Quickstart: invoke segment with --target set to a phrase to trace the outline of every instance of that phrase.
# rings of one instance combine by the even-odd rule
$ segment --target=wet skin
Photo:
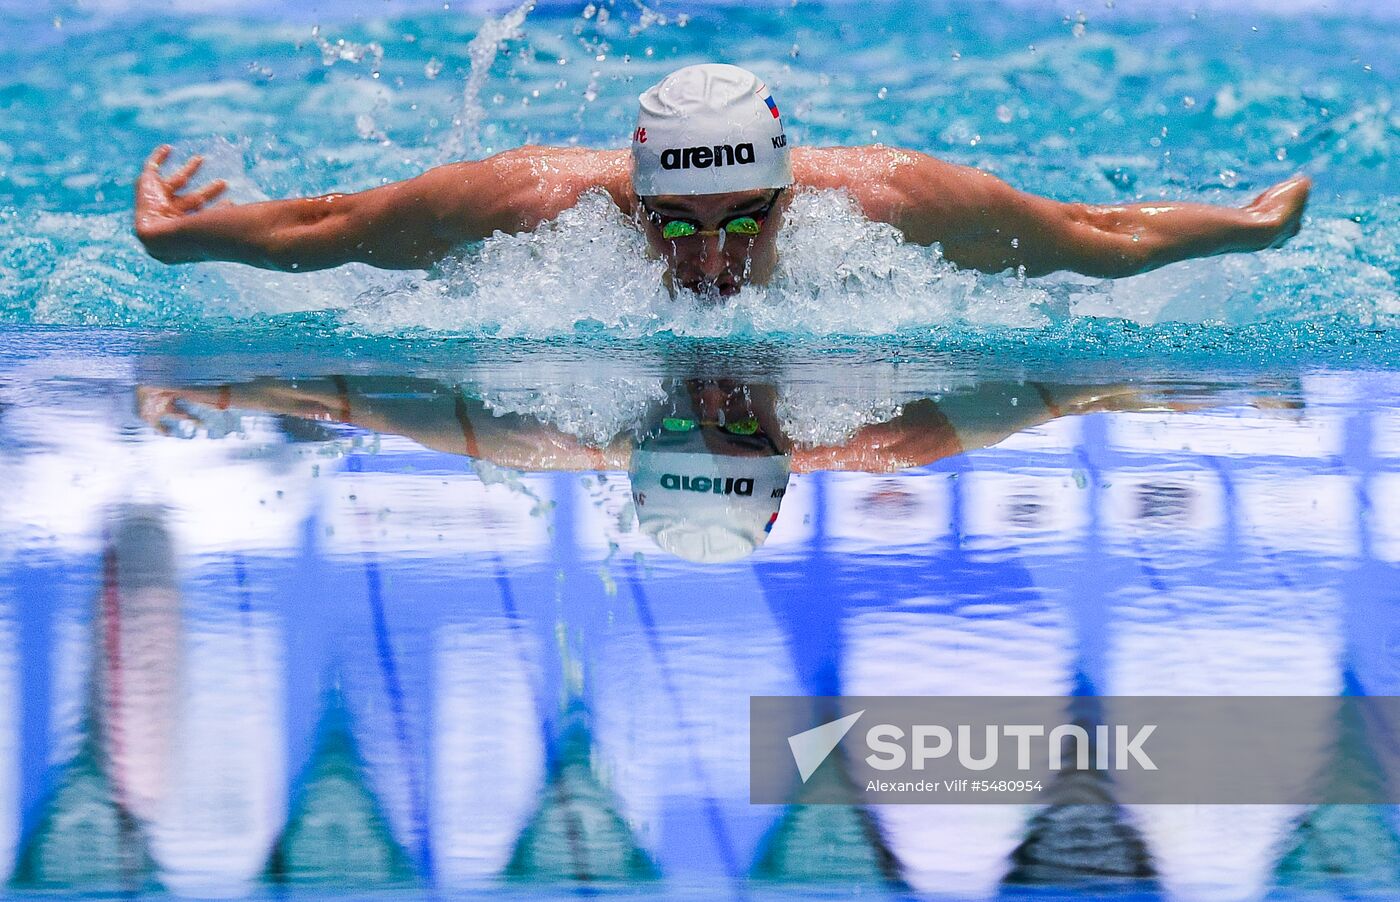
[[[666,195],[648,198],[636,208],[651,251],[666,260],[669,287],[681,287],[705,296],[729,297],[737,293],[746,283],[767,284],[777,263],[776,238],[790,194],[784,191],[762,222],[759,234],[751,237],[728,234],[704,234],[719,231],[721,223],[735,216],[759,214],[775,196],[773,188],[711,195]],[[662,234],[662,225],[666,219],[685,219],[699,224],[702,233],[669,241]]]
[[[215,203],[226,186],[220,180],[189,191],[199,158],[165,175],[169,146],[152,153],[136,185],[135,231],[152,255],[163,262],[234,261],[272,269],[302,272],[359,262],[390,269],[429,268],[467,243],[495,234],[531,231],[576,204],[586,191],[604,190],[626,217],[639,215],[629,151],[526,146],[482,160],[442,165],[417,177],[360,192],[245,204]],[[1269,188],[1242,207],[1173,202],[1102,205],[1062,202],[1019,191],[988,173],[908,150],[877,145],[867,147],[793,148],[794,191],[806,189],[845,191],[870,220],[892,224],[911,244],[940,244],[944,257],[957,265],[992,272],[1016,270],[1032,276],[1067,270],[1102,278],[1128,277],[1188,258],[1275,248],[1298,232],[1312,182],[1300,175]],[[652,250],[668,261],[672,286],[695,286],[713,297],[732,295],[745,281],[764,282],[773,271],[777,253],[773,245],[786,193],[777,214],[751,242],[741,236],[698,236],[666,244],[648,228]],[[756,202],[766,191],[653,199],[660,206],[714,228],[739,204]]]

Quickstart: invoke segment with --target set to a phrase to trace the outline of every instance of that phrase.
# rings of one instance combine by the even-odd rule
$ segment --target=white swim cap
[[[667,552],[693,562],[720,563],[738,560],[750,554],[765,541],[777,517],[788,480],[789,463],[786,455],[756,456],[732,456],[701,452],[651,451],[640,448],[633,452],[630,479],[641,531]]]
[[[632,144],[635,189],[640,196],[715,194],[757,189],[787,187],[793,180],[790,155],[778,108],[761,79],[743,68],[722,64],[701,64],[678,69],[639,96],[640,110]]]

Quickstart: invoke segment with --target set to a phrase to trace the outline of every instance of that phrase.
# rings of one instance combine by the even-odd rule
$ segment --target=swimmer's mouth
[[[723,297],[731,297],[739,293],[741,286],[737,281],[726,281],[714,282],[698,281],[686,281],[681,283],[683,287],[701,296],[716,295]]]

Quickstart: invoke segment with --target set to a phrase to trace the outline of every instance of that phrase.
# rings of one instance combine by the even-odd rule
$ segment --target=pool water
[[[0,12],[0,621],[0,871],[12,896],[563,898],[595,893],[664,898],[1390,898],[1400,891],[1400,820],[1393,805],[1130,805],[1099,787],[1094,804],[871,806],[750,805],[749,698],[764,695],[1400,695],[1400,339],[1399,21],[1387,4],[1224,4],[1165,11],[1142,3],[714,4],[171,3],[92,0]],[[667,297],[633,230],[594,198],[534,236],[496,236],[425,274],[352,268],[296,276],[215,264],[167,268],[145,257],[130,231],[130,181],[152,145],[204,152],[240,200],[366,187],[442,161],[537,141],[616,147],[628,132],[636,93],[673,67],[721,56],[769,78],[794,140],[813,145],[889,141],[988,168],[1030,191],[1094,201],[1180,197],[1235,204],[1300,169],[1318,185],[1302,233],[1282,250],[1194,261],[1122,281],[970,275],[860,219],[838,195],[801,195],[784,230],[779,278],[714,308]],[[762,545],[739,561],[697,564],[667,552],[640,530],[625,457],[671,402],[719,387],[756,405],[803,456]],[[1393,731],[1343,737],[1323,768],[1354,776],[1357,746],[1393,747]],[[920,414],[894,453],[878,438]]]

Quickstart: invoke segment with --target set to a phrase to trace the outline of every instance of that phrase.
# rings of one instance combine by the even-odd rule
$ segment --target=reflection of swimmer
[[[745,282],[766,283],[776,267],[775,237],[792,187],[844,190],[869,218],[894,225],[910,243],[940,244],[948,260],[990,272],[1023,266],[1030,276],[1064,269],[1102,277],[1127,276],[1187,258],[1275,247],[1297,232],[1311,182],[1301,175],[1268,189],[1243,209],[1176,203],[1101,206],[1062,203],[1018,191],[986,172],[944,162],[918,152],[880,146],[845,148],[789,148],[778,106],[756,75],[732,65],[700,65],[679,69],[643,94],[630,152],[524,146],[483,160],[444,165],[413,179],[357,193],[249,204],[208,206],[226,187],[221,180],[181,195],[201,163],[197,156],[170,177],[159,173],[171,150],[164,145],[152,154],[137,183],[135,230],[152,255],[168,264],[225,259],[273,269],[307,271],[358,261],[386,268],[426,268],[468,241],[534,229],[576,204],[584,192],[600,188],[644,230],[652,252],[666,260],[668,283],[708,294],[733,295]]]
[[[312,419],[350,423],[372,430],[406,436],[430,448],[525,470],[628,470],[640,529],[666,551],[690,560],[710,562],[737,560],[764,543],[779,513],[790,473],[829,470],[888,472],[925,465],[962,452],[992,445],[1015,433],[1063,415],[1148,406],[1138,394],[1120,387],[990,383],[962,393],[911,402],[886,421],[862,426],[839,444],[808,445],[789,437],[777,412],[779,396],[774,386],[713,379],[676,379],[663,402],[654,404],[637,430],[620,433],[601,445],[587,442],[533,417],[514,413],[500,414],[449,385],[423,378],[334,377],[294,381],[264,380],[215,388],[138,388],[138,402],[143,418],[165,432],[200,415],[200,406],[251,409]]]

